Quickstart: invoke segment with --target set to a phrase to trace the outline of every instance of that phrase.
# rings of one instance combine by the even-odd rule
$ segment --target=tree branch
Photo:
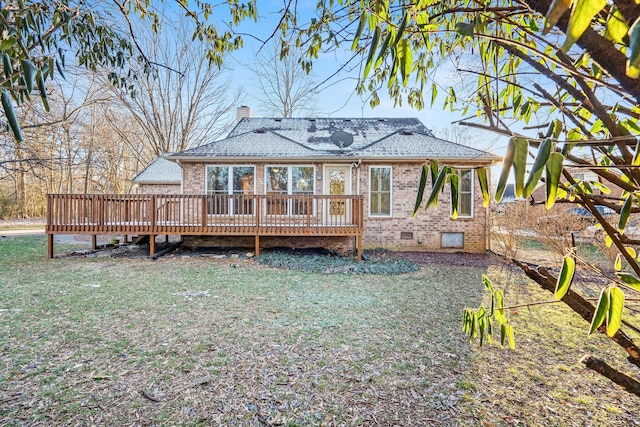
[[[544,267],[522,261],[515,259],[510,260],[516,265],[521,268],[526,275],[537,283],[544,289],[555,294],[557,279]],[[590,323],[596,308],[587,300],[570,288],[567,293],[562,299],[569,307],[586,321]],[[640,350],[630,337],[619,329],[611,339],[626,351],[628,355],[628,361],[636,366],[640,367]],[[598,329],[602,332],[606,332],[604,324]]]

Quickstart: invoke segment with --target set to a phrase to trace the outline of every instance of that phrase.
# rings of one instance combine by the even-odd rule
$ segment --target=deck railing
[[[295,195],[113,195],[48,194],[47,234],[81,233],[90,234],[140,234],[159,235],[166,234],[187,235],[245,235],[266,236],[273,235],[288,236],[311,235],[361,235],[363,228],[363,196]]]

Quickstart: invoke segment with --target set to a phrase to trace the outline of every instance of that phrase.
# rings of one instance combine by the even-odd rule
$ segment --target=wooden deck
[[[350,196],[305,195],[301,196],[279,195],[101,195],[52,194],[47,196],[48,206],[46,232],[48,236],[48,257],[53,258],[53,234],[88,234],[93,236],[92,242],[95,246],[95,236],[104,234],[149,235],[151,239],[150,255],[155,254],[155,235],[255,236],[255,252],[259,254],[261,236],[355,236],[357,240],[357,257],[361,259],[363,223],[363,196]]]

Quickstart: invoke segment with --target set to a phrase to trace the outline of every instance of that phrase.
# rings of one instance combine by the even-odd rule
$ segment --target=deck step
[[[145,244],[149,242],[149,235],[142,235],[138,236],[135,236],[133,239],[132,244],[136,245]]]

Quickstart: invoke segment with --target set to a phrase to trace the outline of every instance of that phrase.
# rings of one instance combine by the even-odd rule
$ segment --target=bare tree
[[[500,136],[486,131],[473,129],[457,125],[452,125],[439,128],[433,130],[436,136],[445,140],[487,151],[492,151],[500,138]]]
[[[280,115],[286,118],[297,116],[309,116],[315,113],[317,102],[317,88],[313,75],[304,70],[300,61],[303,57],[303,51],[288,42],[274,39],[264,46],[263,50],[256,54],[255,64],[248,67],[256,77],[256,84],[259,94],[259,104],[270,115]]]
[[[226,132],[233,119],[231,112],[239,99],[239,93],[229,93],[226,70],[210,65],[204,45],[196,40],[192,41],[190,36],[193,23],[185,19],[175,22],[166,19],[161,23],[162,29],[157,32],[147,29],[147,34],[139,39],[146,41],[144,48],[154,63],[169,65],[157,67],[152,73],[143,74],[137,82],[135,89],[135,97],[131,97],[128,92],[113,86],[106,86],[117,98],[119,102],[133,117],[144,133],[144,144],[148,144],[156,157],[166,152],[176,152],[214,140]],[[130,145],[140,145],[141,140],[129,141]]]

